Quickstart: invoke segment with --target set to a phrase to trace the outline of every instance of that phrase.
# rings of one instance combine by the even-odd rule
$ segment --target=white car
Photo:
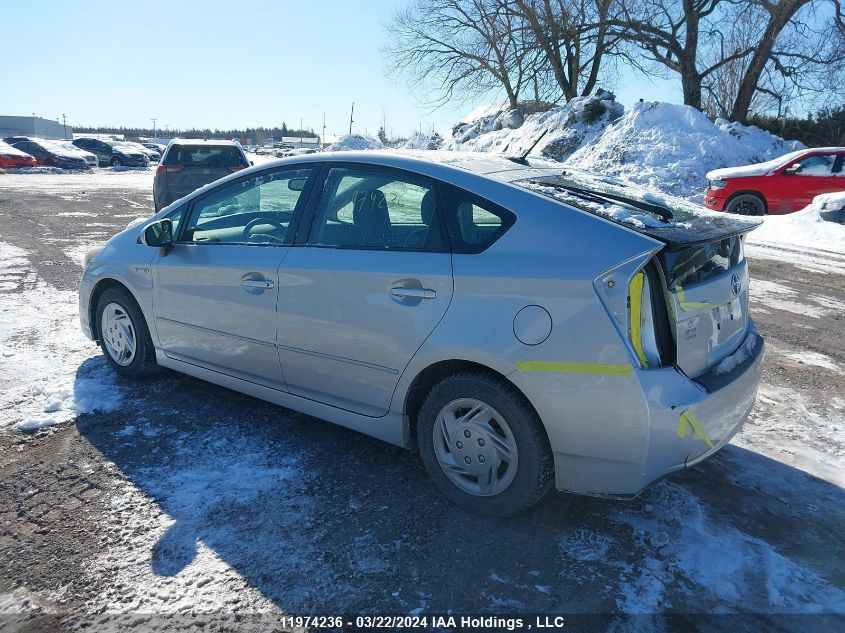
[[[94,168],[98,167],[99,163],[97,156],[94,154],[81,149],[69,141],[56,141],[52,143],[67,152],[82,157],[90,168]]]
[[[470,510],[491,515],[512,515],[532,505],[550,488],[594,495],[633,496],[658,477],[693,465],[720,449],[740,430],[753,405],[762,370],[764,344],[748,312],[749,274],[743,251],[743,237],[756,223],[644,194],[633,187],[584,174],[564,173],[559,164],[456,153],[440,154],[437,162],[396,153],[342,152],[299,156],[246,169],[203,187],[88,253],[79,290],[82,331],[100,344],[109,363],[122,377],[135,378],[163,366],[419,451],[430,476],[450,499]]]

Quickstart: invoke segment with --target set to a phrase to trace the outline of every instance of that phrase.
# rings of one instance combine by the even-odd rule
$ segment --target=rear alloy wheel
[[[730,213],[753,216],[760,216],[765,215],[765,206],[764,202],[758,195],[752,194],[740,194],[730,200],[725,210]]]
[[[122,160],[118,157],[113,157],[110,162],[111,166],[114,167],[122,166],[123,164]]]
[[[418,418],[417,437],[423,462],[435,483],[453,502],[470,511],[489,516],[509,516],[524,511],[539,500],[551,487],[553,470],[551,454],[545,432],[537,415],[519,392],[508,381],[479,373],[463,373],[448,377],[434,386],[425,399]]]
[[[132,379],[141,377],[155,372],[157,368],[155,352],[143,314],[132,296],[125,290],[118,288],[109,288],[100,296],[96,310],[99,340],[103,352],[111,367],[121,376]]]

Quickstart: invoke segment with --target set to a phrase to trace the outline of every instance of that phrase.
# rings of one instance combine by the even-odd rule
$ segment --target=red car
[[[32,156],[5,143],[6,142],[0,141],[0,168],[4,169],[9,168],[32,167],[37,165],[36,159]]]
[[[797,151],[767,162],[740,167],[717,169],[707,173],[709,183],[703,204],[709,209],[746,215],[785,214],[800,210],[808,205],[817,194],[845,191],[845,147],[830,148],[814,148]]]

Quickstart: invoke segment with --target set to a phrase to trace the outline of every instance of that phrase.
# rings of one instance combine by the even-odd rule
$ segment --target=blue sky
[[[387,40],[383,25],[407,0],[312,0],[308,2],[280,0],[234,0],[113,2],[97,0],[84,2],[2,0],[3,60],[0,66],[0,114],[41,116],[56,119],[66,112],[69,124],[151,126],[151,118],[158,119],[158,126],[221,128],[287,124],[297,128],[300,122],[320,133],[325,113],[328,134],[347,131],[350,105],[355,101],[354,131],[375,134],[385,117],[389,133],[406,135],[419,128],[445,130],[478,103],[453,104],[431,111],[401,78],[389,77],[380,50]],[[641,98],[679,101],[678,82],[650,81],[624,73],[613,88],[624,105]]]

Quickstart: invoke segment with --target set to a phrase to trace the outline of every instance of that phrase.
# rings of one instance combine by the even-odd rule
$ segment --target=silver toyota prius
[[[742,243],[755,222],[714,213],[598,175],[569,171],[552,162],[459,153],[346,153],[296,156],[240,171],[195,191],[87,253],[80,291],[80,324],[119,375],[133,379],[167,367],[418,451],[434,483],[454,502],[477,513],[512,516],[534,504],[550,488],[592,495],[631,497],[658,478],[697,463],[717,451],[739,431],[753,405],[761,375],[764,343],[748,313],[749,274]]]

